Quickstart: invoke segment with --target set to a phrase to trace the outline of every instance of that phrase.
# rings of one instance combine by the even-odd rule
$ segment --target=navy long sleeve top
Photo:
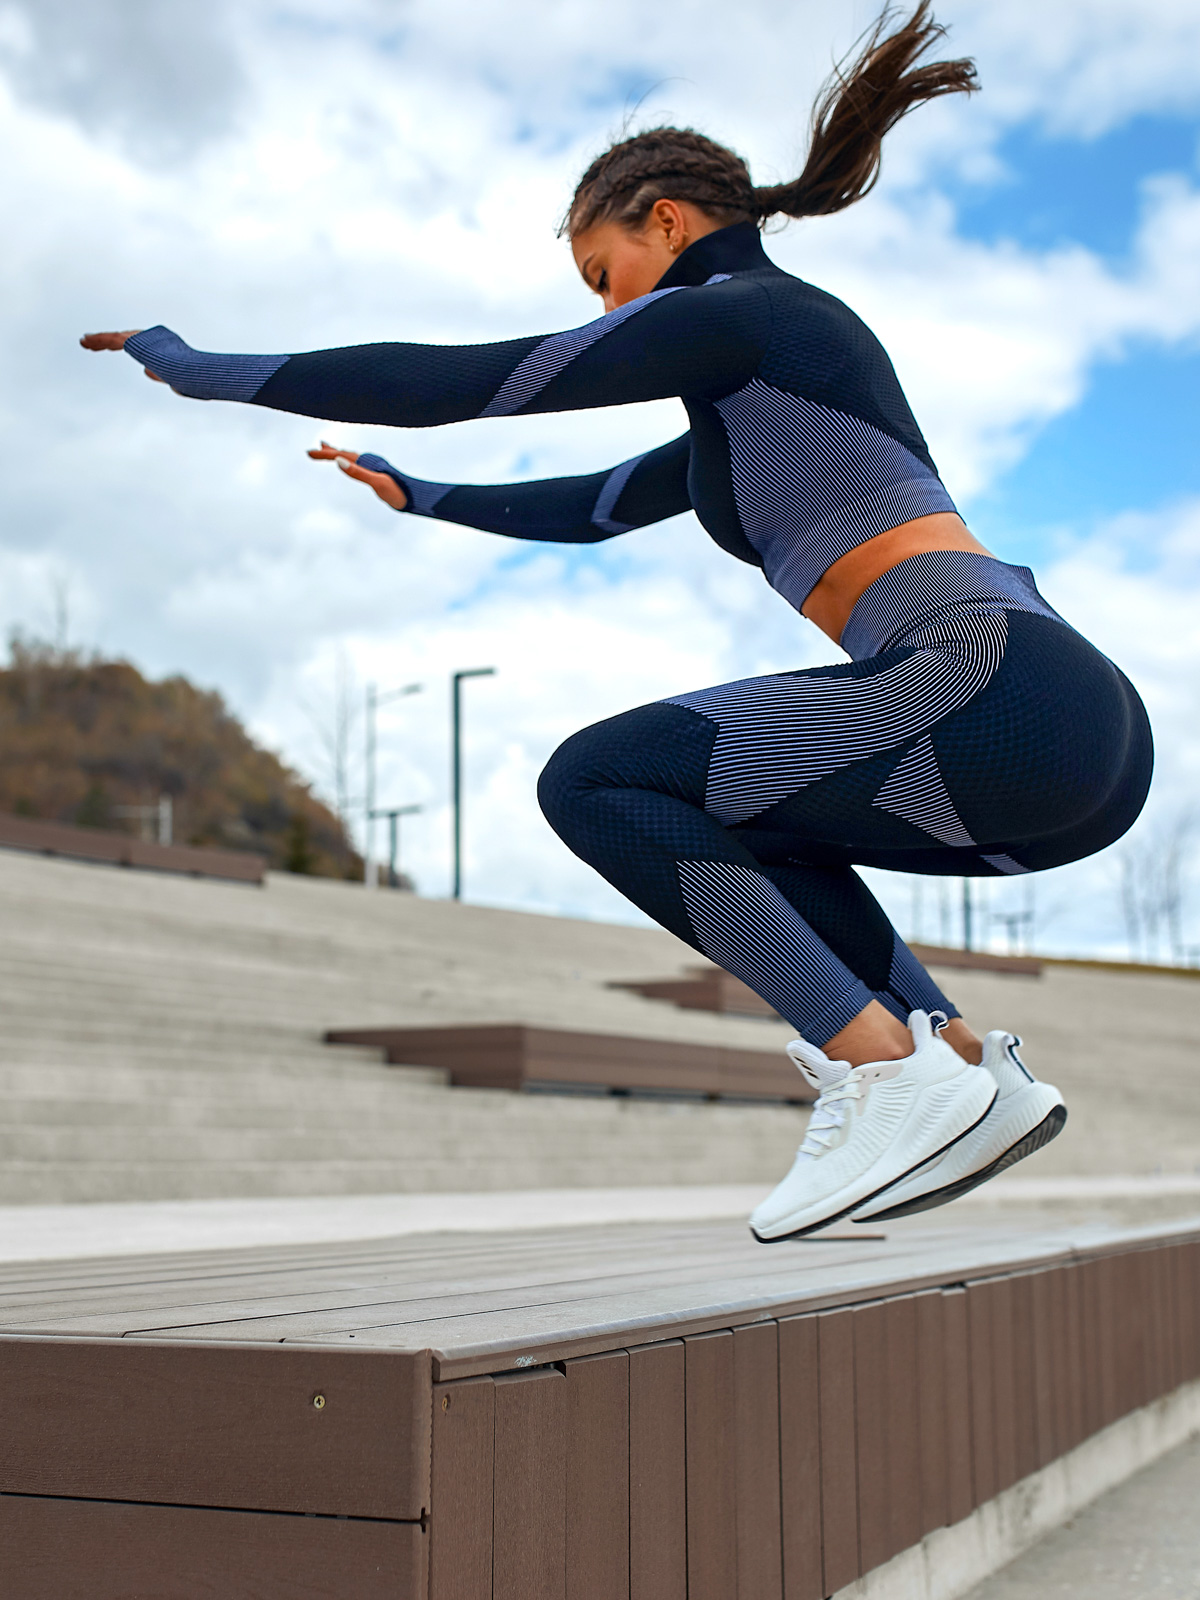
[[[187,397],[240,401],[328,420],[418,428],[474,418],[575,410],[677,396],[685,405],[691,428],[682,438],[599,473],[520,484],[477,486],[429,483],[397,470],[380,456],[362,455],[361,465],[393,475],[409,496],[407,511],[531,540],[595,542],[691,509],[722,549],[763,569],[770,584],[798,610],[827,567],[856,545],[905,521],[953,509],[885,351],[864,323],[838,299],[776,267],[765,254],[757,228],[746,222],[705,235],[682,253],[652,292],[570,332],[471,346],[382,343],[287,355],[224,355],[196,351],[161,325],[128,339],[126,351]]]

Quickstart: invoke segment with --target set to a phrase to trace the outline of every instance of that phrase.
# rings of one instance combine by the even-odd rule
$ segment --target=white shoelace
[[[829,1148],[834,1133],[844,1125],[845,1112],[842,1102],[860,1099],[862,1091],[861,1080],[856,1068],[836,1085],[824,1091],[815,1102],[811,1119],[800,1147],[800,1154],[816,1158]]]

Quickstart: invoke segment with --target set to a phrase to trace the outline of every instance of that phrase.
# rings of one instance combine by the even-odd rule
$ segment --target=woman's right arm
[[[84,341],[90,348],[121,348],[179,393],[193,398],[233,400],[329,420],[422,428],[472,418],[586,409],[684,395],[720,397],[743,385],[756,372],[770,333],[770,308],[765,292],[755,283],[729,278],[711,284],[656,290],[583,326],[563,333],[471,346],[441,346],[404,343],[374,344],[288,355],[228,355],[197,351],[161,325],[129,336],[99,335]]]
[[[399,471],[379,455],[340,452],[328,444],[308,453],[315,459],[339,459],[349,474],[367,483],[393,508],[521,539],[576,544],[599,542],[691,509],[687,483],[691,435],[686,435],[608,470],[592,474],[503,485],[472,486],[428,482]]]

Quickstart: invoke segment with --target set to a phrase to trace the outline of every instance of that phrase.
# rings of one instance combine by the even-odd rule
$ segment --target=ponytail
[[[976,65],[968,58],[916,65],[933,44],[945,36],[947,30],[930,17],[930,0],[922,0],[905,25],[889,34],[890,13],[883,13],[850,66],[838,66],[813,109],[809,155],[802,173],[793,182],[753,190],[755,206],[762,219],[780,213],[796,219],[838,212],[869,193],[879,178],[883,138],[908,112],[923,103],[946,94],[977,91]]]
[[[809,154],[802,173],[790,183],[755,188],[745,161],[733,151],[692,130],[669,127],[648,130],[618,143],[591,163],[581,178],[559,233],[578,234],[599,221],[615,220],[632,229],[642,225],[656,201],[665,198],[692,202],[723,225],[746,221],[760,223],[777,214],[798,218],[836,213],[868,194],[879,178],[883,139],[896,123],[919,104],[946,94],[977,91],[976,66],[970,59],[917,63],[947,31],[930,16],[930,0],[921,0],[905,24],[889,32],[894,16],[889,9],[880,16],[852,62],[838,66],[813,107]]]

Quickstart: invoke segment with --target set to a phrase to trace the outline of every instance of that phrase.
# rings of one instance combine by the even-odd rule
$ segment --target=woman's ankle
[[[941,1033],[941,1037],[964,1059],[975,1066],[981,1064],[983,1055],[982,1042],[960,1017],[951,1019]]]
[[[906,1026],[877,1001],[873,1000],[825,1044],[824,1051],[833,1060],[845,1060],[854,1068],[873,1062],[904,1059],[913,1053],[913,1039]]]

